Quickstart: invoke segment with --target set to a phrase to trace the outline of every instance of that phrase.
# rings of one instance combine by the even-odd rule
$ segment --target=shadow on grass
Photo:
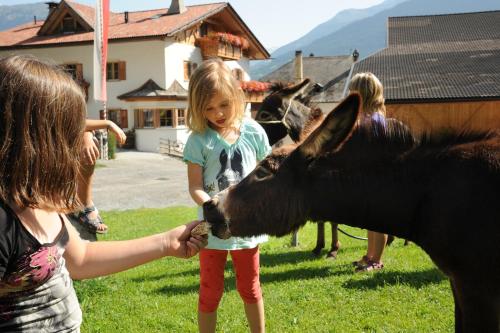
[[[361,290],[366,289],[374,289],[390,285],[406,285],[418,289],[424,286],[428,285],[441,283],[443,280],[447,280],[447,277],[440,271],[436,268],[432,268],[424,271],[400,272],[401,271],[378,272],[374,274],[370,273],[365,274],[372,274],[370,278],[361,280],[355,279],[349,280],[342,284],[343,287],[347,289],[357,289]]]
[[[132,278],[131,281],[141,283],[151,281],[156,281],[158,280],[170,278],[178,276],[186,277],[191,276],[198,276],[199,274],[199,268],[194,268],[196,269],[191,269],[189,270],[172,273],[166,272],[161,274],[151,275],[139,277]]]
[[[313,261],[324,261],[326,263],[331,262],[326,260],[324,255],[317,257],[313,256],[312,252],[307,250],[290,250],[289,252],[275,253],[271,253],[261,252],[260,257],[260,264],[261,270],[267,268],[276,267],[281,265],[296,264]],[[142,283],[140,282],[154,281],[165,278],[179,276],[199,276],[199,268],[192,269],[175,273],[170,273],[166,272],[161,274],[138,277],[132,279],[132,281]],[[228,262],[225,270],[232,271],[232,264],[230,259],[230,255],[228,255]],[[352,268],[347,271],[352,274]],[[324,266],[328,269],[328,266]],[[326,250],[324,254],[326,254]]]
[[[271,253],[267,253],[263,250],[260,254],[260,263],[261,267],[273,267],[282,265],[287,264],[294,264],[311,261],[326,260],[326,255],[330,248],[328,247],[321,252],[320,256],[314,256],[312,252],[312,248],[309,250],[296,250],[291,247],[289,252]],[[356,247],[351,246],[345,249],[341,248],[337,256],[343,256],[349,253],[353,252],[357,252],[366,247],[362,247],[364,246]],[[329,259],[330,261],[335,259]]]
[[[328,267],[322,267],[318,268],[304,268],[282,271],[284,272],[266,273],[260,273],[260,280],[262,284],[278,283],[280,282],[297,280],[296,283],[306,280],[330,277],[333,275],[352,274],[351,270],[333,271]],[[194,285],[167,285],[153,291],[153,293],[157,293],[157,292],[172,296],[198,292],[199,286],[198,284]],[[236,281],[234,275],[225,278],[224,285],[225,292],[236,290]],[[226,272],[234,272],[231,264],[226,267]]]

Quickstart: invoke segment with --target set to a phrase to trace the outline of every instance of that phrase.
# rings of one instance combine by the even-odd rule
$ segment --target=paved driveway
[[[99,161],[104,167],[97,168],[95,172],[93,191],[94,201],[97,207],[102,210],[121,210],[143,208],[156,208],[181,205],[188,206],[195,206],[188,192],[187,169],[185,164],[179,159],[160,154],[128,151],[117,152],[116,159],[107,161]]]

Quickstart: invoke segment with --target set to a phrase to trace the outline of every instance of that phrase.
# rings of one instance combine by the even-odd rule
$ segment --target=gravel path
[[[96,168],[93,185],[93,199],[99,210],[122,210],[142,208],[157,208],[173,206],[196,206],[188,192],[187,169],[185,164],[179,159],[160,154],[131,151],[121,151],[116,154],[116,159],[107,161],[98,161],[103,167]]]

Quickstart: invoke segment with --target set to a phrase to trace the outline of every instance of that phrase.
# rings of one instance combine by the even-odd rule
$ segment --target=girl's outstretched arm
[[[66,224],[70,237],[64,256],[72,279],[84,279],[117,273],[166,256],[172,256],[182,258],[189,258],[197,254],[207,243],[207,237],[191,237],[191,230],[200,223],[196,221],[175,228],[163,233],[131,240],[119,241],[110,241],[88,242],[82,240],[70,222],[66,220]]]
[[[126,135],[121,128],[116,125],[113,121],[109,120],[104,120],[86,119],[85,127],[85,131],[90,131],[102,129],[107,129],[111,131],[115,134],[117,141],[121,144],[125,143],[126,139]]]

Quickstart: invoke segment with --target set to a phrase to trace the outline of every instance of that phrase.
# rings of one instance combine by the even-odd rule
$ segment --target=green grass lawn
[[[290,237],[274,238],[261,246],[261,281],[263,289],[266,314],[267,332],[453,332],[453,302],[448,280],[433,264],[427,255],[416,245],[403,246],[403,240],[397,239],[384,253],[385,269],[376,273],[353,274],[352,261],[361,258],[366,248],[366,241],[353,240],[341,234],[342,248],[337,259],[314,258],[310,252],[315,245],[316,229],[315,224],[308,224],[299,232],[300,246],[295,248],[290,247]],[[189,260],[166,258],[116,275],[75,283],[83,314],[82,332],[197,332],[197,292],[199,284],[198,261],[196,257]],[[194,219],[197,210],[188,206],[163,209],[145,209],[122,212],[103,212],[103,216],[110,229],[110,233],[99,240],[114,240],[129,239],[163,231]],[[230,261],[226,270],[226,283],[225,292],[219,308],[218,332],[248,332],[243,306],[235,287],[235,280]],[[359,235],[366,235],[364,231],[343,226],[347,230]]]

